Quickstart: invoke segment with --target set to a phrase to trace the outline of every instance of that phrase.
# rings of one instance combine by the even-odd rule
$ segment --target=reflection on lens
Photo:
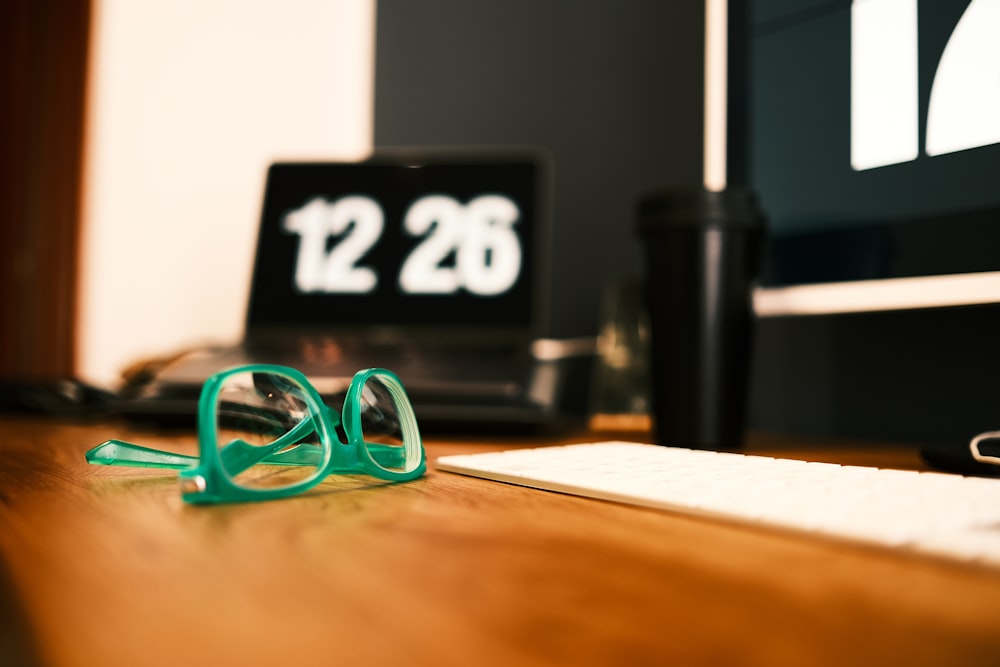
[[[380,467],[393,472],[410,472],[416,468],[420,462],[419,447],[404,441],[404,431],[400,416],[409,412],[408,406],[401,408],[401,403],[407,400],[399,384],[390,378],[372,374],[366,381],[360,392],[360,419],[362,434],[365,446],[371,457]]]
[[[216,405],[216,440],[223,471],[238,486],[254,489],[276,489],[292,486],[317,476],[324,462],[324,449],[311,419],[312,402],[307,392],[295,379],[274,373],[248,372],[236,373],[225,380],[218,394]]]

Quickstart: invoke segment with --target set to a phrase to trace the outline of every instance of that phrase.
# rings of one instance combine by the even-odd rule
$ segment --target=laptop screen
[[[276,163],[269,168],[248,313],[248,330],[298,325],[307,327],[388,325],[467,326],[499,328],[528,328],[537,304],[539,237],[543,165],[535,154],[483,154],[430,156],[413,154],[380,155],[359,163]]]

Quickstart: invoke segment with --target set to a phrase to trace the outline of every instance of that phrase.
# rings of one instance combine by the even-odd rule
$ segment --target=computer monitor
[[[731,24],[731,39],[746,46],[745,101],[745,175],[760,197],[770,221],[770,241],[755,307],[762,320],[755,415],[759,425],[837,435],[906,439],[958,447],[976,432],[1000,425],[1000,399],[995,378],[1000,366],[994,325],[1000,324],[1000,75],[1000,4],[978,0],[860,0],[792,2],[753,0],[746,21]]]
[[[1000,8],[996,3],[947,0],[869,0],[799,3],[758,0],[752,4],[749,47],[749,174],[769,212],[774,243],[756,308],[763,315],[845,312],[965,305],[1000,302],[1000,82]]]

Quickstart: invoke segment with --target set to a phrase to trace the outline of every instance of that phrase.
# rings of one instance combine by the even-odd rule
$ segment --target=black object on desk
[[[44,414],[59,416],[84,416],[106,414],[110,409],[115,397],[114,393],[70,377],[50,380],[13,381],[0,382],[0,412],[17,413]]]
[[[968,443],[929,443],[921,446],[920,453],[924,461],[935,468],[943,471],[966,475],[993,477],[1000,477],[1000,466],[975,460],[971,453]]]
[[[742,188],[718,192],[686,189],[667,191],[649,196],[640,203],[638,229],[645,251],[644,290],[650,325],[652,415],[657,443],[681,443],[694,448],[728,449],[741,447],[744,434],[753,318],[750,290],[759,268],[764,219],[753,193]]]

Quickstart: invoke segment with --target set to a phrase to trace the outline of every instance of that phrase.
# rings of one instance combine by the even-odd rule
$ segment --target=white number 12
[[[299,234],[300,242],[295,274],[296,287],[303,292],[367,293],[375,289],[379,278],[371,267],[357,266],[358,261],[380,238],[384,224],[384,216],[381,208],[373,199],[362,196],[347,196],[331,204],[320,198],[314,199],[301,208],[285,216],[284,226],[287,231]],[[329,237],[343,235],[343,239],[327,253],[326,247]]]

